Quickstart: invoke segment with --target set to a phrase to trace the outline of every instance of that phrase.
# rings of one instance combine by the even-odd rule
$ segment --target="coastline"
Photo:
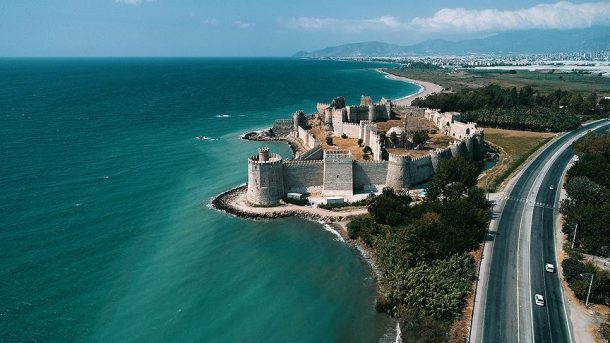
[[[372,270],[375,277],[379,277],[379,271],[371,252],[361,241],[352,239],[348,236],[347,229],[347,225],[351,217],[365,214],[369,212],[366,207],[349,207],[338,210],[326,210],[320,208],[288,204],[272,207],[254,207],[249,205],[245,199],[247,188],[247,184],[243,184],[217,195],[211,199],[208,205],[212,208],[238,217],[254,220],[260,220],[293,217],[305,220],[314,221],[322,225],[322,229],[330,232],[334,235],[340,237],[341,241],[355,248]]]
[[[416,98],[424,98],[431,94],[438,93],[442,92],[444,88],[440,85],[429,82],[412,79],[405,77],[392,74],[380,68],[375,69],[380,73],[384,74],[386,78],[393,80],[401,81],[415,84],[419,86],[420,88],[418,92],[414,94],[408,95],[404,97],[393,100],[397,105],[406,106],[411,106],[412,101]]]
[[[254,219],[269,219],[289,217],[294,217],[318,221],[322,222],[326,224],[349,221],[350,217],[366,214],[368,210],[364,207],[349,207],[334,211],[327,210],[315,207],[304,206],[300,206],[289,204],[284,204],[272,207],[256,207],[249,205],[246,199],[247,185],[241,185],[218,195],[211,200],[210,205],[214,208],[239,217]]]

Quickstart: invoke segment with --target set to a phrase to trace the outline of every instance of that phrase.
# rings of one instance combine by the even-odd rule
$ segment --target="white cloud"
[[[256,24],[247,22],[239,21],[235,21],[233,24],[237,27],[239,28],[246,29],[254,27],[255,25]]]
[[[129,5],[135,6],[139,5],[144,2],[151,2],[155,0],[114,0],[115,3],[119,3]]]
[[[347,32],[358,32],[375,30],[375,31],[407,29],[407,25],[401,22],[393,16],[382,16],[377,18],[356,20],[348,19],[327,18],[305,17],[292,18],[283,23],[288,28],[310,31],[314,31],[331,30]]]
[[[424,18],[417,17],[408,22],[402,21],[392,16],[384,16],[367,19],[343,19],[328,17],[304,17],[292,18],[281,23],[286,27],[293,29],[308,31],[338,31],[354,33],[369,31],[406,31],[433,32],[457,34],[470,33],[489,33],[512,30],[537,29],[559,29],[586,28],[596,25],[610,25],[610,2],[597,2],[576,4],[566,1],[562,1],[552,4],[541,4],[528,8],[511,11],[503,11],[494,9],[471,10],[463,8],[445,8],[438,11],[432,16]]]
[[[203,21],[204,26],[205,25],[208,25],[213,26],[218,24],[218,22],[216,18],[208,18]]]
[[[413,28],[427,32],[476,33],[495,32],[512,30],[533,29],[559,29],[586,28],[596,25],[610,25],[610,2],[600,2],[576,4],[566,1],[561,1],[553,4],[541,4],[528,8],[511,11],[502,11],[495,9],[469,10],[462,8],[449,8],[441,9],[432,16],[425,18],[416,17],[410,23]]]

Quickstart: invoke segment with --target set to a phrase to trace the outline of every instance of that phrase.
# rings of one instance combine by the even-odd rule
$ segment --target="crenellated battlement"
[[[321,160],[292,160],[288,161],[284,161],[284,166],[288,168],[295,167],[303,166],[318,165],[323,165],[323,161]]]

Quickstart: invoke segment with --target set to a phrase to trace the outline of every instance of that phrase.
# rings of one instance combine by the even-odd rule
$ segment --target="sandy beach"
[[[388,79],[397,80],[417,84],[420,88],[419,92],[415,94],[402,98],[397,99],[392,101],[397,105],[410,106],[413,99],[420,97],[425,97],[431,94],[440,92],[444,89],[442,86],[429,82],[417,80],[391,74],[381,69],[376,69],[381,73],[385,74]]]

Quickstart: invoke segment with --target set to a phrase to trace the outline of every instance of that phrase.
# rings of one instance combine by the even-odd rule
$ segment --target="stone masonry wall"
[[[332,150],[324,152],[324,172],[323,191],[324,195],[347,196],[353,195],[353,175],[351,155],[349,151],[337,150]]]
[[[353,175],[354,189],[361,190],[368,186],[373,185],[384,185],[386,181],[386,177],[388,168],[388,162],[382,161],[383,162],[363,161],[354,161],[353,166]]]
[[[309,131],[308,131],[299,126],[298,129],[298,136],[301,140],[305,146],[306,146],[310,149],[312,149],[321,144],[320,143]]]
[[[283,170],[284,178],[284,189],[288,192],[295,192],[306,193],[308,188],[317,187],[321,187],[323,183],[324,169],[323,161],[320,160],[316,161],[285,161]]]
[[[430,156],[423,156],[416,158],[412,159],[410,164],[411,182],[412,185],[421,183],[431,179],[434,175],[434,171],[432,163]]]

